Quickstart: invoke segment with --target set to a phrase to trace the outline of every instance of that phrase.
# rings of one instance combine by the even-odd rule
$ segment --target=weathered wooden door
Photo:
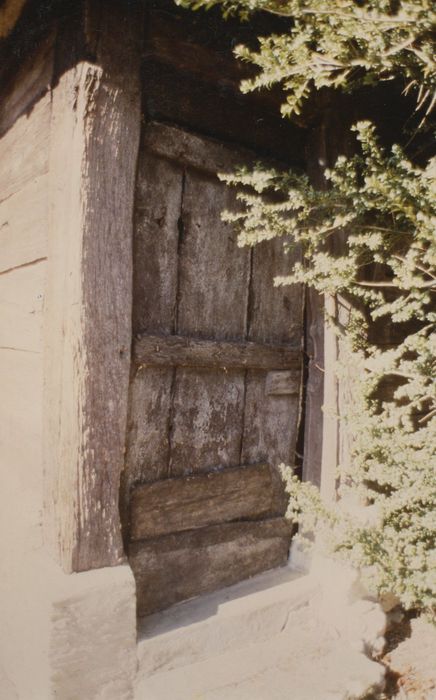
[[[238,247],[232,226],[221,221],[221,211],[236,207],[235,194],[219,181],[215,173],[232,169],[244,157],[234,149],[170,126],[151,124],[144,130],[138,171],[134,252],[134,339],[127,450],[124,483],[124,514],[129,560],[137,581],[139,614],[146,614],[284,563],[288,554],[291,530],[283,518],[284,506],[283,490],[276,467],[280,462],[293,463],[298,426],[301,380],[302,290],[273,287],[273,276],[287,271],[291,262],[279,242],[266,242],[252,249]]]

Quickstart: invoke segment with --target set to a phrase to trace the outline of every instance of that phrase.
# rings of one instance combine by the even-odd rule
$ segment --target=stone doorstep
[[[383,633],[385,616],[374,602],[358,598],[354,574],[332,564],[328,567],[323,562],[310,575],[297,570],[294,565],[271,571],[212,594],[180,604],[168,610],[143,619],[140,623],[138,644],[139,670],[135,687],[135,700],[358,700],[372,693],[372,697],[378,697],[384,685],[384,667],[368,658],[367,651]],[[326,583],[322,575],[330,572]]]
[[[138,624],[138,652],[139,662],[138,683],[156,673],[162,673],[199,662],[224,653],[240,649],[256,642],[263,642],[276,636],[288,625],[292,625],[292,614],[309,604],[319,587],[310,576],[287,566],[256,576],[251,579],[213,593],[177,605],[163,612],[143,618]]]

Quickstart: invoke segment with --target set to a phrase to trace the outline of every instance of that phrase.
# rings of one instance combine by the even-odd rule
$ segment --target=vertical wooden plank
[[[299,417],[299,395],[266,395],[266,372],[247,371],[247,377],[245,410],[244,423],[244,434],[241,458],[242,463],[255,463],[264,460],[274,467],[282,463],[293,464]]]
[[[235,231],[221,220],[222,210],[236,206],[234,194],[220,182],[204,173],[188,170],[185,176],[179,246],[179,272],[176,329],[179,334],[198,337],[235,340],[244,338],[246,322],[249,272],[249,252],[238,248]],[[174,376],[170,440],[171,446],[170,475],[187,474],[202,470],[239,465],[244,395],[244,371],[214,371],[178,369]]]
[[[308,359],[307,379],[305,390],[304,441],[303,470],[302,476],[304,481],[308,481],[320,487],[321,479],[322,438],[323,432],[323,414],[322,410],[324,389],[324,299],[314,290],[309,287],[306,291],[306,315],[305,334],[306,352]]]
[[[178,253],[183,181],[183,169],[175,163],[154,155],[142,144],[140,150],[136,188],[133,255],[133,334],[152,333],[171,334],[175,327],[178,274]],[[121,485],[122,521],[127,527],[130,490],[135,483],[151,481],[168,476],[169,458],[169,425],[172,394],[171,390],[174,372],[172,368],[151,368],[139,367],[131,378],[126,448],[126,458]],[[148,136],[145,128],[143,143]]]
[[[282,275],[288,275],[295,262],[301,258],[301,251],[285,252],[282,239],[275,239],[262,242],[253,249],[253,263],[249,306],[248,339],[255,341],[281,344],[288,343],[300,348],[303,317],[303,294],[302,285],[296,285],[281,287],[274,287],[274,277]]]
[[[325,417],[323,412],[324,398],[325,366],[325,335],[328,331],[325,320],[324,307],[325,300],[313,288],[306,288],[306,298],[304,340],[308,363],[305,393],[306,398],[304,420],[304,449],[302,475],[304,480],[310,481],[321,488],[323,443],[325,431]],[[328,158],[326,141],[325,124],[322,123],[313,129],[307,143],[307,171],[312,185],[320,189],[325,188],[326,184],[324,173]],[[337,425],[330,425],[328,429],[336,435]],[[328,381],[332,383],[331,369],[329,365],[328,374]],[[328,342],[333,342],[331,337]]]
[[[301,252],[285,253],[281,239],[263,242],[253,250],[253,259],[248,312],[247,335],[249,340],[272,343],[286,343],[300,348],[303,316],[303,294],[301,285],[281,288],[274,287],[274,276],[288,274],[293,263],[301,256]],[[266,389],[267,373],[248,371],[246,377],[246,393],[243,442],[242,443],[241,460],[249,463],[258,460],[265,460],[274,467],[282,462],[293,465],[299,418],[300,402],[300,393],[288,395],[267,395]]]
[[[187,171],[183,199],[183,228],[181,232],[179,294],[177,331],[183,335],[221,339],[243,339],[245,335],[249,271],[249,250],[238,248],[235,231],[230,225],[221,221],[221,212],[226,209],[235,209],[235,194],[216,179],[195,171]]]
[[[47,289],[45,390],[46,530],[61,563],[67,571],[79,571],[118,564],[123,558],[118,502],[120,474],[123,464],[130,362],[131,322],[132,230],[135,170],[140,128],[139,51],[138,35],[141,25],[131,5],[118,0],[108,3],[87,0],[85,30],[88,52],[92,50],[96,58],[95,63],[77,59],[59,75],[54,89],[51,134],[49,255],[51,266]],[[67,53],[71,47],[61,45],[60,50]]]
[[[210,371],[198,369],[179,369],[175,383],[173,403],[173,422],[170,435],[171,451],[170,471],[172,476],[189,474],[223,467],[238,466],[240,462],[240,448],[244,399],[244,387],[243,372],[220,370]]]
[[[183,169],[174,163],[154,155],[142,147],[139,162],[135,204],[134,262],[133,285],[133,331],[135,335],[144,332],[169,334],[174,332],[176,308],[179,228],[181,220]]]

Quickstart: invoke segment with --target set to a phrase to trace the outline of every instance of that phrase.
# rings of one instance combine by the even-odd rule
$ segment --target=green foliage
[[[290,26],[287,32],[260,38],[257,52],[243,46],[236,48],[236,55],[243,60],[252,63],[260,69],[256,78],[242,82],[243,92],[279,84],[289,93],[282,110],[285,115],[299,113],[302,103],[312,88],[340,87],[349,91],[363,84],[371,85],[380,81],[400,77],[406,89],[416,90],[418,103],[430,110],[435,101],[436,83],[436,67],[433,37],[436,26],[434,3],[430,0],[370,0],[362,3],[350,0],[224,0],[175,0],[182,6],[194,8],[220,6],[225,14],[236,13],[246,20],[254,10],[262,10],[290,18]]]
[[[325,173],[327,188],[317,191],[305,175],[275,170],[261,165],[222,177],[231,186],[237,186],[242,210],[224,215],[239,229],[239,245],[251,245],[280,236],[286,249],[299,248],[302,258],[286,275],[275,279],[275,285],[305,283],[325,294],[344,299],[350,310],[346,325],[334,318],[341,354],[337,375],[346,375],[352,397],[341,420],[350,442],[347,463],[339,465],[340,501],[335,504],[323,503],[317,490],[309,484],[300,484],[292,475],[292,469],[283,469],[290,495],[289,515],[310,530],[323,531],[326,546],[364,569],[379,592],[395,592],[406,606],[436,611],[436,232],[436,158],[417,165],[398,144],[387,150],[379,145],[374,124],[360,121],[354,128],[359,146],[357,154],[350,158],[340,157],[333,168]],[[430,0],[334,0],[328,3],[322,0],[179,0],[179,4],[196,8],[220,5],[225,13],[236,12],[246,19],[252,11],[263,10],[290,17],[288,32],[259,39],[258,51],[239,46],[235,54],[260,68],[256,77],[242,85],[244,91],[280,84],[286,91],[285,115],[296,113],[311,91],[323,88],[351,90],[394,78],[416,94],[416,109],[428,116],[435,102],[436,74],[434,56],[436,12]],[[399,330],[403,341],[385,350],[369,343],[368,323],[386,323]],[[350,499],[364,507],[362,518],[346,507]],[[386,383],[392,387],[392,395],[384,399],[379,389]]]

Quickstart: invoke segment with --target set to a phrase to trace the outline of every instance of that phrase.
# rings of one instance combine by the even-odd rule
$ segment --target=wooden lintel
[[[235,342],[193,338],[176,335],[168,336],[161,336],[144,334],[135,340],[133,354],[134,362],[140,366],[174,366],[208,368],[274,370],[289,369],[298,369],[301,365],[301,352],[292,347],[284,345],[271,345],[245,341]]]
[[[183,163],[188,166],[214,174],[231,172],[243,165],[253,165],[256,159],[255,154],[247,149],[230,147],[212,138],[201,137],[177,127],[155,122],[151,122],[144,131],[143,146],[152,152],[167,159]]]

